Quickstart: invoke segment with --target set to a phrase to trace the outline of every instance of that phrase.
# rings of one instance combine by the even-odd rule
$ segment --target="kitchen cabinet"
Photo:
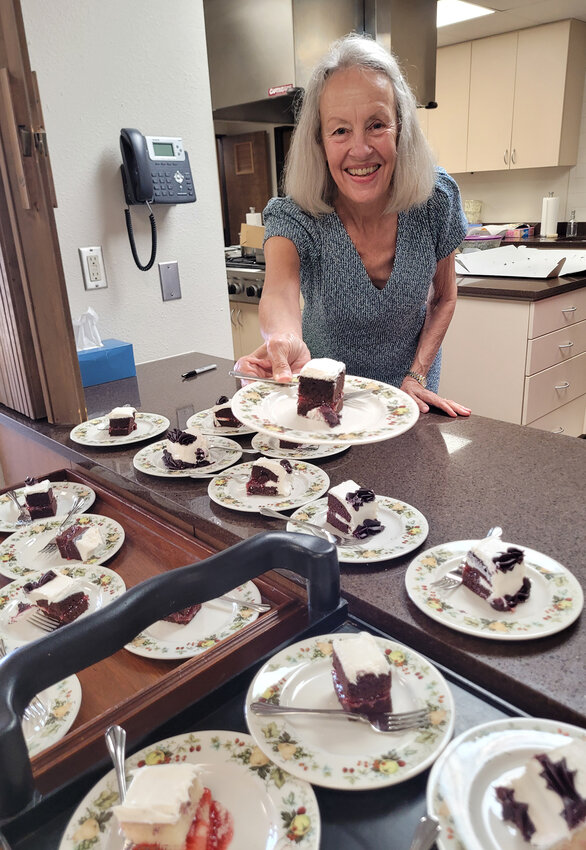
[[[586,22],[567,20],[473,41],[471,48],[468,126],[466,168],[467,172],[576,165],[584,79],[584,51],[586,43]]]
[[[436,68],[436,99],[439,106],[435,110],[417,110],[428,113],[427,124],[427,138],[439,164],[450,173],[466,172],[467,142],[470,82],[471,42],[466,42],[438,49]]]
[[[234,360],[238,359],[242,356],[249,354],[262,344],[263,340],[260,330],[258,311],[258,304],[253,303],[230,301],[230,314],[232,329],[234,352]]]
[[[586,287],[532,302],[459,296],[454,316],[443,345],[442,374],[439,391],[442,396],[454,399],[472,408],[473,413],[505,421],[577,436],[583,433],[586,404]]]

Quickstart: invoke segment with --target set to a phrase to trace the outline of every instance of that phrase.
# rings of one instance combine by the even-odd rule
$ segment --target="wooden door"
[[[470,99],[468,133],[467,172],[509,169],[511,152],[511,134],[513,110],[516,57],[518,32],[472,41],[470,84]]]
[[[262,212],[271,196],[271,185],[269,163],[268,136],[265,130],[251,133],[221,137],[221,147],[225,185],[224,229],[229,233],[230,245],[240,244],[240,233],[241,225],[246,222],[246,214],[252,206],[258,212]]]
[[[436,90],[437,109],[429,110],[420,110],[428,113],[428,140],[440,165],[450,173],[466,172],[470,83],[471,41],[459,44],[441,48],[437,51]]]
[[[19,0],[0,0],[0,402],[32,418],[47,417],[51,423],[75,424],[86,419],[86,410],[53,211],[56,204],[40,102],[35,76],[30,67],[20,4]]]

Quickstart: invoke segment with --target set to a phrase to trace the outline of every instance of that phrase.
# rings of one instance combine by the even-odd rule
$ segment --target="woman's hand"
[[[301,369],[311,358],[309,350],[301,338],[293,334],[275,334],[251,354],[240,358],[235,365],[236,370],[262,377],[272,377],[281,381],[290,381],[293,374],[298,373]]]
[[[401,389],[413,398],[416,402],[421,413],[428,413],[431,405],[442,410],[452,417],[463,416],[470,416],[471,410],[467,408],[452,400],[444,399],[434,392],[423,388],[418,381],[413,378],[406,376],[401,385]]]

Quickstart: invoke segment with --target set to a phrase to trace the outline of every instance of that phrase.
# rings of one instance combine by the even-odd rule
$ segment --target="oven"
[[[231,301],[242,302],[259,303],[264,281],[265,271],[264,263],[258,261],[256,257],[240,256],[226,259],[226,263],[228,294]]]

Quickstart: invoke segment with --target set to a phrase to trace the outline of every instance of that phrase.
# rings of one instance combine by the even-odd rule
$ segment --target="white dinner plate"
[[[83,499],[78,511],[82,513],[88,510],[95,501],[96,495],[92,489],[83,484],[69,481],[50,482],[56,499],[56,516],[65,516],[71,508],[76,497],[80,495]],[[19,530],[25,526],[21,524],[17,525],[16,520],[19,513],[13,501],[4,493],[0,498],[0,532],[11,532]],[[14,491],[20,503],[24,505],[23,488],[18,488]]]
[[[408,394],[386,383],[347,375],[345,385],[346,390],[369,390],[367,395],[349,401],[344,404],[339,425],[330,427],[325,423],[297,415],[297,385],[281,387],[261,382],[247,384],[236,392],[232,400],[232,408],[237,417],[255,431],[300,443],[327,444],[337,443],[360,444],[372,443],[385,440],[403,433],[413,426],[419,417],[419,409],[415,401]]]
[[[210,481],[208,491],[211,500],[222,506],[233,510],[257,512],[260,507],[269,507],[279,510],[285,510],[301,506],[312,500],[317,499],[327,491],[330,483],[328,475],[318,467],[301,461],[292,460],[291,465],[293,470],[290,477],[292,491],[289,496],[247,495],[246,490],[246,482],[249,478],[253,460],[233,467]]]
[[[186,469],[168,469],[163,460],[163,449],[166,444],[165,440],[150,444],[137,452],[133,459],[133,464],[136,469],[153,476],[174,478],[178,477],[189,478],[192,474],[197,472],[210,473],[221,470],[237,462],[242,457],[242,449],[236,441],[219,436],[215,439],[215,446],[210,449],[210,464]]]
[[[124,648],[138,655],[160,659],[173,659],[196,656],[204,652],[258,618],[259,614],[249,608],[242,608],[235,603],[220,599],[215,599],[204,603],[193,619],[187,624],[183,625],[161,620],[156,622],[140,634]],[[262,597],[254,582],[248,582],[230,591],[230,595],[245,601],[260,602]]]
[[[321,828],[320,814],[314,792],[308,782],[297,779],[275,766],[259,749],[248,734],[205,730],[181,735],[161,741],[139,751],[126,760],[126,775],[138,766],[179,761],[202,765],[201,782],[212,791],[213,798],[223,805],[232,816],[234,833],[228,850],[319,850]],[[91,844],[92,850],[122,850],[124,843],[111,808],[119,802],[114,771],[110,770],[84,798],[72,816],[59,846],[59,850],[78,850]]]
[[[255,429],[250,429],[247,425],[243,424],[239,427],[215,426],[212,407],[198,412],[189,417],[186,422],[186,427],[194,427],[201,428],[206,434],[210,434],[228,436],[238,436],[247,435],[255,432]]]
[[[257,673],[247,693],[245,710],[248,728],[260,749],[285,770],[316,785],[343,790],[373,789],[401,783],[425,770],[437,757],[450,740],[454,724],[454,701],[447,683],[439,671],[424,657],[396,641],[375,637],[391,668],[391,692],[393,711],[400,712],[428,707],[431,725],[390,734],[377,733],[364,724],[334,718],[294,715],[257,716],[250,708],[250,703],[257,701],[300,707],[333,709],[340,708],[332,680],[332,640],[344,635],[326,634],[293,644],[272,657]]]
[[[325,444],[318,444],[312,445],[306,444],[293,448],[279,447],[279,437],[270,436],[258,433],[251,440],[252,447],[265,456],[279,458],[310,460],[327,457],[343,452],[351,446],[347,443],[333,444],[329,445]]]
[[[83,422],[72,429],[69,436],[71,440],[86,446],[109,447],[130,444],[154,437],[165,432],[170,426],[169,420],[161,415],[138,411],[135,417],[137,428],[128,435],[110,436],[108,429],[108,415],[99,417]]]
[[[527,761],[535,755],[568,744],[573,739],[586,741],[586,729],[553,720],[530,718],[513,718],[491,722],[469,729],[451,742],[432,767],[427,788],[427,811],[439,819],[442,829],[437,843],[441,850],[525,850],[529,846],[511,824],[503,821],[494,789],[519,774]]]
[[[105,516],[94,514],[80,514],[75,522],[83,526],[97,526],[100,530],[104,543],[92,557],[83,562],[63,559],[58,550],[45,554],[40,554],[40,550],[54,537],[63,518],[50,518],[36,521],[13,533],[0,544],[0,573],[7,577],[28,577],[31,573],[41,570],[45,572],[50,569],[60,569],[68,565],[95,565],[103,563],[119,551],[123,544],[125,537],[124,529],[117,521]]]
[[[72,726],[80,709],[82,698],[81,686],[77,676],[72,675],[39,693],[39,697],[48,710],[48,715],[44,724],[39,729],[35,730],[32,722],[23,721],[23,728],[30,757],[35,756],[63,738]]]
[[[46,570],[42,570],[14,581],[2,588],[0,595],[0,635],[4,640],[8,651],[42,637],[48,634],[27,620],[36,606],[19,612],[19,603],[29,604],[27,594],[21,587],[29,581],[38,580]],[[75,566],[67,566],[60,568],[60,572],[79,580],[82,588],[89,598],[88,608],[79,618],[83,617],[102,608],[124,593],[126,589],[124,582],[118,574],[102,566],[89,566],[80,564]]]
[[[559,632],[575,621],[582,610],[584,598],[582,588],[574,576],[562,565],[548,556],[523,546],[527,575],[531,581],[531,592],[528,600],[517,605],[515,610],[507,612],[496,611],[488,602],[462,585],[454,590],[446,591],[430,587],[431,583],[459,565],[472,545],[478,540],[465,540],[434,547],[419,554],[409,566],[405,578],[408,595],[421,611],[433,619],[455,630],[484,638],[500,640],[528,640]],[[503,543],[504,547],[518,544]]]
[[[378,518],[383,526],[382,531],[363,540],[356,540],[356,546],[337,547],[339,562],[356,564],[377,562],[402,556],[420,546],[427,537],[429,529],[427,521],[423,514],[415,508],[397,499],[377,495],[378,511]],[[336,533],[336,529],[326,526],[327,510],[327,497],[303,506],[291,515],[295,519],[306,520]],[[289,522],[286,530],[300,533],[312,533]]]

